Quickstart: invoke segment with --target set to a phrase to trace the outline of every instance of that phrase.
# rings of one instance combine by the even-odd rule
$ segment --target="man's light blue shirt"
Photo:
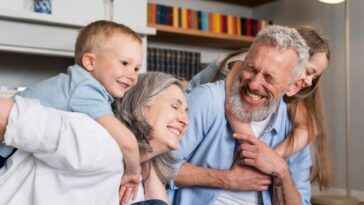
[[[222,170],[231,169],[234,157],[234,151],[237,145],[237,141],[232,138],[233,133],[225,115],[224,100],[225,102],[225,81],[218,81],[214,83],[205,84],[192,90],[188,97],[189,115],[189,126],[186,134],[181,139],[179,149],[171,153],[174,157],[182,161],[176,165],[177,170],[185,162],[207,168]],[[309,146],[292,156],[287,161],[291,174],[296,187],[300,193],[302,198],[302,204],[310,204],[311,191],[309,177],[312,164]],[[173,205],[188,205],[193,204],[206,205],[213,204],[220,193],[222,189],[194,187],[176,187],[172,180],[168,194]],[[281,143],[290,132],[291,127],[285,103],[282,100],[279,104],[277,112],[273,116],[271,122],[265,132],[258,138],[270,146],[274,147]],[[262,192],[263,202],[266,205],[271,203],[271,190]]]
[[[17,95],[27,98],[38,99],[42,105],[65,111],[85,113],[91,117],[91,118],[96,119],[104,116],[113,115],[111,104],[113,102],[113,98],[99,82],[88,72],[77,64],[68,68],[67,74],[60,74],[56,76],[29,87],[25,90],[16,94]],[[7,146],[4,144],[0,144],[0,155],[6,157],[13,151],[12,147]]]

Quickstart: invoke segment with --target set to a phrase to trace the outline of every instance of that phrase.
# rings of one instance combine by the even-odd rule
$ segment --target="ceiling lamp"
[[[318,0],[325,3],[334,4],[340,3],[346,1],[344,0]]]

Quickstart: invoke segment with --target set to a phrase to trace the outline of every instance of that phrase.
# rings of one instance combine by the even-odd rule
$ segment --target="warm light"
[[[318,0],[325,3],[334,4],[340,3],[346,1],[344,0]]]

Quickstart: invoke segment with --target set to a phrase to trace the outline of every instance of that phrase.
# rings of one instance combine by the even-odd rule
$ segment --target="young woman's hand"
[[[280,156],[270,147],[263,142],[259,140],[253,136],[246,134],[234,134],[234,138],[241,142],[239,149],[238,158],[237,160],[240,165],[245,165],[254,167],[264,173],[270,175],[275,176],[284,173],[288,170],[288,166],[284,159]]]

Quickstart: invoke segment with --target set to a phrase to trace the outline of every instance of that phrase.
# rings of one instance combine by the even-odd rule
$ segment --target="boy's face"
[[[92,61],[89,66],[91,69],[87,69],[95,79],[99,81],[105,88],[110,95],[114,97],[120,98],[124,96],[125,92],[137,83],[137,76],[142,64],[142,45],[136,40],[131,37],[124,34],[114,34],[107,39],[105,43],[93,49],[92,55]]]

